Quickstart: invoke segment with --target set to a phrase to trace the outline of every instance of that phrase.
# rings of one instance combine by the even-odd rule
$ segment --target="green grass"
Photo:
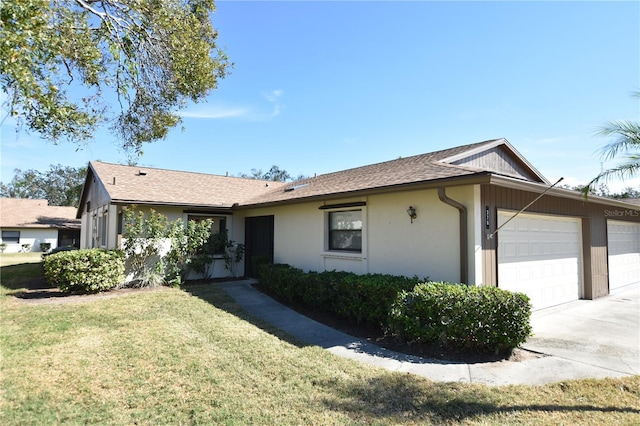
[[[25,291],[27,287],[32,286],[35,282],[38,286],[44,284],[42,262],[42,253],[4,253],[0,255],[0,295],[13,295]]]
[[[640,377],[620,379],[569,381],[550,385],[493,387],[452,383],[437,383],[410,374],[394,373],[339,358],[317,347],[307,346],[268,326],[249,317],[214,284],[176,289],[144,291],[113,298],[88,298],[86,303],[60,304],[32,304],[10,296],[0,299],[1,343],[0,424],[196,424],[251,425],[527,424],[633,425],[640,421]],[[18,276],[7,282],[15,287]]]
[[[28,263],[37,263],[41,262],[42,256],[42,252],[30,252],[26,253],[0,253],[0,267],[11,265],[23,264]]]

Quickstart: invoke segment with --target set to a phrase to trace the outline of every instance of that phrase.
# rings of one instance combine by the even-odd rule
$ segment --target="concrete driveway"
[[[568,361],[567,368],[577,368],[591,371],[590,377],[621,376],[629,374],[636,375],[640,374],[640,285],[612,295],[594,300],[583,300],[536,312],[532,316],[532,324],[534,335],[525,343],[524,348]]]

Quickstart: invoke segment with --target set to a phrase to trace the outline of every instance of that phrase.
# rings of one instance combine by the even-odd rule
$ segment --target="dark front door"
[[[255,268],[257,264],[268,262],[272,263],[274,259],[274,216],[247,217],[245,220],[245,275],[249,277],[255,277],[256,273]]]

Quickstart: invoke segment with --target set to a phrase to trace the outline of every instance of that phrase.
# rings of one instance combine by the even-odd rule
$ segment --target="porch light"
[[[411,219],[411,223],[413,223],[413,220],[416,219],[417,215],[416,210],[414,207],[410,206],[407,210],[407,213]]]

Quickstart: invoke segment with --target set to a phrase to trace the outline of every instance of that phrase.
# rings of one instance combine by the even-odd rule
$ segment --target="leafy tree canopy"
[[[5,97],[4,109],[18,121],[18,127],[37,132],[44,138],[55,143],[65,139],[80,144],[87,143],[99,125],[108,123],[127,153],[141,155],[143,143],[163,139],[171,128],[181,123],[177,111],[189,101],[197,102],[203,99],[227,73],[231,65],[226,56],[216,45],[217,33],[211,25],[210,15],[215,9],[214,0],[22,0],[0,2],[0,80]]]
[[[285,169],[280,169],[278,165],[273,165],[269,171],[265,172],[261,169],[252,169],[250,174],[245,174],[243,173],[239,175],[241,177],[255,179],[266,180],[280,182],[285,182],[293,180],[291,176]]]
[[[86,174],[86,167],[74,168],[58,164],[56,165],[51,165],[48,171],[42,172],[32,169],[24,171],[16,168],[14,177],[9,184],[0,183],[0,196],[14,198],[45,199],[53,206],[78,206]]]
[[[597,187],[594,185],[589,186],[585,185],[569,186],[571,185],[562,185],[559,187],[580,192],[589,195],[594,195],[622,200],[629,199],[640,198],[640,188],[625,187],[621,192],[611,192],[607,185],[601,182]]]

